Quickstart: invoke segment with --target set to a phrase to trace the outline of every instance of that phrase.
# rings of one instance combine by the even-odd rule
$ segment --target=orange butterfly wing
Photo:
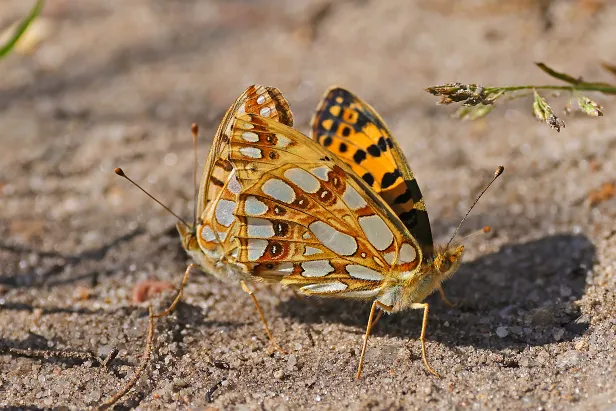
[[[312,121],[312,138],[330,151],[347,164],[371,186],[374,191],[384,199],[417,240],[426,256],[432,255],[434,247],[430,224],[422,194],[410,168],[396,141],[382,119],[373,108],[349,91],[335,86],[327,91],[317,109]]]

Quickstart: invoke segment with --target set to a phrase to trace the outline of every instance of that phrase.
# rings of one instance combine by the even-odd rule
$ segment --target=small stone
[[[287,363],[288,368],[293,368],[297,363],[297,359],[296,355],[292,354],[291,354],[288,356]]]
[[[499,316],[504,319],[506,319],[512,316],[512,311],[517,308],[515,305],[509,305],[499,311]]]
[[[86,397],[89,403],[94,403],[99,401],[102,395],[100,391],[98,390],[91,390],[87,396],[88,397]]]
[[[555,321],[554,317],[552,313],[549,309],[545,308],[538,308],[532,313],[531,318],[532,323],[536,325],[547,325],[551,324]]]
[[[179,378],[174,378],[173,381],[173,386],[176,388],[185,388],[187,385],[188,387],[188,383],[185,379]]]
[[[552,330],[552,335],[555,341],[560,341],[562,338],[565,332],[565,329],[563,328],[556,328]]]
[[[498,337],[503,338],[507,337],[509,333],[509,332],[506,327],[502,326],[501,326],[496,329],[496,333]]]
[[[99,358],[106,358],[113,349],[114,347],[111,345],[99,345],[97,349],[97,354]]]
[[[585,340],[580,340],[574,346],[576,350],[581,351],[588,349],[589,345]]]
[[[561,297],[565,298],[570,296],[572,295],[572,291],[571,288],[565,285],[561,285],[560,288],[560,293]]]
[[[276,370],[273,375],[275,379],[281,380],[284,376],[284,372],[281,370]]]
[[[541,350],[543,351],[538,352],[536,358],[536,362],[539,364],[544,365],[549,363],[550,361],[550,356],[548,352]]]
[[[522,328],[523,327],[517,326],[514,326],[510,327],[509,331],[513,334],[517,335],[521,335],[523,333]]]
[[[574,350],[566,352],[559,357],[556,363],[557,367],[563,369],[574,367],[578,365],[582,360],[583,354]]]

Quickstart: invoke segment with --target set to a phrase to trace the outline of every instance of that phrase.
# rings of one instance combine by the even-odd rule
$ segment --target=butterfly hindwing
[[[294,286],[302,293],[326,296],[331,295],[356,298],[367,298],[379,295],[391,274],[415,270],[421,261],[421,251],[418,244],[383,200],[372,192],[369,186],[347,166],[317,143],[290,127],[259,116],[238,114],[230,135],[229,146],[229,160],[236,171],[241,190],[235,214],[239,222],[238,240],[241,246],[236,260],[256,276]]]
[[[333,153],[348,165],[371,186],[373,190],[385,200],[419,243],[426,256],[433,253],[433,241],[428,216],[420,189],[406,160],[395,139],[381,118],[372,107],[346,89],[335,87],[327,91],[317,109],[312,121],[312,138]]]

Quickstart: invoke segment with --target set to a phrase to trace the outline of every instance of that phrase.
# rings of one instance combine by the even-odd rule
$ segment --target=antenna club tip
[[[484,226],[482,230],[484,234],[485,233],[490,233],[492,230],[490,226]]]
[[[126,177],[126,176],[122,169],[118,167],[114,169],[114,173],[122,177]]]
[[[502,166],[499,166],[495,172],[495,177],[497,177],[501,175],[504,171],[504,166],[500,165]]]
[[[193,134],[194,135],[196,136],[197,135],[199,131],[199,127],[197,123],[192,123],[191,126],[191,130]]]

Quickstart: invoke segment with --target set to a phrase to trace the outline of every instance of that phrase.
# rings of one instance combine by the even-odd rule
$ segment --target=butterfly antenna
[[[193,173],[193,183],[194,189],[193,202],[193,227],[196,227],[197,217],[197,209],[198,195],[199,191],[197,179],[198,167],[198,158],[197,145],[199,130],[198,124],[193,123],[191,127],[192,134],[193,138],[193,152],[194,156]]]
[[[504,172],[504,166],[499,166],[495,172],[492,179],[486,186],[478,196],[470,207],[457,227],[454,233],[449,241],[445,247],[448,248],[453,240],[456,236],[463,223],[479,200],[482,196],[497,178]],[[480,231],[484,232],[488,232],[490,231],[485,231],[486,227],[485,227]]]
[[[161,202],[126,175],[121,168],[115,168],[114,171],[116,174],[126,179],[127,180],[143,192],[149,197],[164,208],[167,211],[178,219],[182,223],[189,228],[193,227],[190,225],[182,218],[175,213],[168,207]]]
[[[463,240],[467,240],[469,238],[482,234],[490,233],[492,229],[491,228],[490,226],[484,226],[484,227],[468,234],[463,237]]]

